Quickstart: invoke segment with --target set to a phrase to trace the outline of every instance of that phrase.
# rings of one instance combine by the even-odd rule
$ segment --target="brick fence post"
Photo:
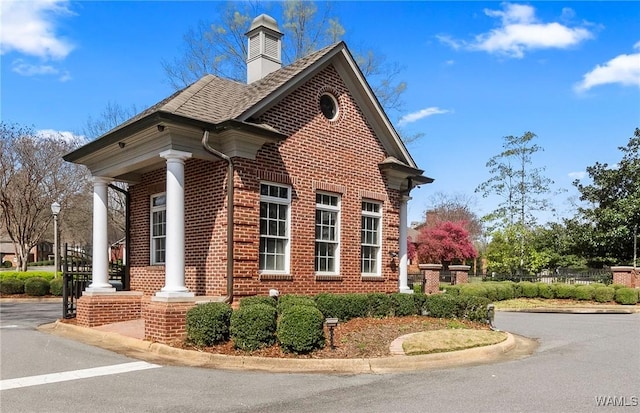
[[[143,296],[143,292],[129,291],[107,292],[95,292],[85,291],[81,297],[77,300],[77,309],[76,318],[78,326],[89,327],[94,327],[113,323],[133,320],[141,318],[141,301]]]
[[[468,276],[468,272],[471,266],[463,265],[449,265],[449,269],[452,273],[452,277],[455,277],[455,285],[459,284],[468,283],[469,281]]]
[[[623,285],[627,287],[633,288],[637,286],[640,287],[640,283],[638,283],[638,270],[633,268],[632,266],[615,266],[610,268],[613,274],[613,284]]]
[[[196,305],[195,299],[187,300],[183,298],[176,300],[153,297],[146,305],[142,311],[145,324],[145,340],[159,342],[165,344],[170,344],[174,342],[182,340],[186,337],[186,315],[188,311]]]
[[[424,293],[427,294],[433,294],[439,292],[439,288],[440,272],[442,268],[442,264],[419,264],[419,268],[423,274],[425,284]]]

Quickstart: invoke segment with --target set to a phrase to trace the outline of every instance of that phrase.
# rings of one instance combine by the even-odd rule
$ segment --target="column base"
[[[400,287],[399,289],[399,293],[408,294],[412,294],[414,293],[413,289],[412,289],[408,287]]]
[[[85,327],[94,327],[106,324],[133,320],[141,318],[141,304],[143,293],[134,291],[120,292],[89,292],[85,291],[81,297],[77,300],[77,313],[76,317],[78,325]]]
[[[83,293],[83,294],[87,293],[108,294],[113,294],[117,291],[115,287],[109,285],[109,287],[87,287]]]
[[[159,291],[155,293],[151,300],[154,301],[170,301],[174,302],[187,301],[195,301],[195,293],[186,291],[182,292]]]
[[[188,311],[196,305],[194,300],[186,301],[184,299],[180,302],[156,299],[158,297],[153,297],[143,310],[143,316],[145,323],[145,339],[149,341],[170,344],[183,340],[186,335],[186,315]]]

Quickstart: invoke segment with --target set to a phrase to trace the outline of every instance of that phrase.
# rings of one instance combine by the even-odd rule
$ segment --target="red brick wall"
[[[120,293],[109,295],[84,295],[80,297],[77,303],[77,313],[76,317],[78,325],[86,327],[92,327],[119,322],[132,320],[141,318],[141,296],[129,293]]]
[[[186,315],[189,310],[196,305],[194,302],[164,302],[150,301],[145,304],[143,311],[143,317],[145,321],[145,340],[169,344],[174,342],[183,340],[186,335]]]
[[[378,166],[387,156],[335,69],[328,67],[259,118],[259,122],[264,122],[289,136],[284,142],[266,145],[259,151],[255,160],[235,158],[236,175],[235,182],[234,291],[238,296],[268,293],[269,289],[278,289],[281,294],[292,293],[313,294],[326,291],[343,293],[348,292],[397,291],[397,261],[390,258],[389,251],[398,251],[399,195],[397,191],[388,189]],[[197,295],[224,295],[226,291],[226,242],[225,163],[188,159],[185,164],[186,266],[186,286]],[[291,221],[291,273],[289,279],[275,280],[271,277],[260,277],[258,272],[259,222],[259,184],[261,180],[289,184],[292,188]],[[151,295],[164,285],[164,267],[149,267],[149,213],[150,195],[164,191],[165,173],[163,169],[144,175],[140,183],[132,187],[131,288]],[[341,196],[340,229],[340,276],[330,280],[317,280],[314,274],[314,256],[315,194],[318,190],[337,193]],[[360,272],[360,246],[361,202],[364,198],[382,202],[383,223],[382,244],[382,279],[362,279]],[[340,107],[339,118],[335,121],[328,121],[319,110],[319,98],[327,90],[338,98]]]

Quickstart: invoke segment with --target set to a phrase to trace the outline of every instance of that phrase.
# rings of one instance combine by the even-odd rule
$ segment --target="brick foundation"
[[[143,316],[145,323],[145,340],[168,344],[184,339],[186,334],[186,315],[189,310],[196,305],[194,300],[186,301],[180,301],[164,300],[153,297],[144,307],[143,312]]]
[[[439,292],[439,288],[440,272],[442,268],[442,264],[419,264],[419,267],[423,274],[424,279],[425,283],[424,292],[426,294],[433,294]]]
[[[142,292],[126,291],[128,292],[104,293],[97,293],[85,292],[79,299],[77,303],[77,313],[76,318],[79,326],[88,327],[94,327],[112,323],[127,321],[141,318],[141,306]]]

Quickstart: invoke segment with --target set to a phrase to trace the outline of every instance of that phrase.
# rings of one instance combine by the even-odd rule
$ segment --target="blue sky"
[[[626,145],[640,119],[640,2],[335,2],[332,9],[347,32],[343,38],[352,49],[369,48],[403,68],[398,78],[408,83],[403,110],[390,116],[401,129],[409,133],[423,133],[424,137],[408,146],[416,162],[435,182],[415,190],[409,208],[409,221],[419,220],[437,192],[475,197],[474,208],[480,216],[495,208],[499,199],[482,199],[473,190],[489,177],[485,162],[502,150],[503,137],[532,131],[543,150],[534,157],[535,166],[546,168],[545,174],[555,181],[554,189],[566,191],[552,199],[560,215],[567,216],[572,210],[567,200],[577,193],[570,183],[597,161],[613,164],[622,157],[617,147]],[[220,5],[212,2],[129,2],[19,1],[1,0],[1,120],[32,126],[37,129],[81,134],[88,117],[97,117],[109,102],[142,110],[172,93],[160,63],[180,56],[183,35],[201,20],[215,20]],[[277,8],[268,11],[278,20],[282,18]]]

